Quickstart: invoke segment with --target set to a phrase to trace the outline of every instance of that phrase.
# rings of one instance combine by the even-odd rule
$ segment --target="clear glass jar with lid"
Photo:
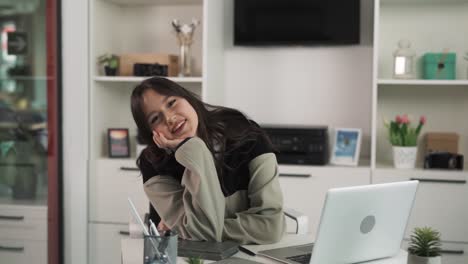
[[[411,42],[405,39],[403,39],[398,42],[398,49],[394,53],[393,77],[396,79],[416,79],[415,70],[415,55],[416,55],[415,51],[411,49]]]

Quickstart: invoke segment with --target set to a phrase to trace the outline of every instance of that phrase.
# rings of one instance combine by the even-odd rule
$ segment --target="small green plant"
[[[412,233],[410,237],[410,241],[408,251],[411,254],[422,257],[433,257],[440,256],[441,247],[440,238],[440,233],[437,231],[429,227],[423,227],[421,228],[415,228]]]
[[[112,69],[117,69],[117,68],[119,65],[119,57],[116,55],[106,53],[108,54],[104,54],[98,57],[98,63],[104,66],[106,66]]]
[[[187,263],[190,264],[204,264],[204,260],[203,260],[199,257],[190,257],[186,259]]]
[[[421,116],[418,124],[416,128],[411,127],[411,122],[407,114],[401,116],[399,115],[396,116],[395,120],[390,121],[390,123],[384,121],[384,124],[388,130],[389,140],[392,146],[417,146],[417,140],[419,135],[422,128],[426,122],[426,116]]]

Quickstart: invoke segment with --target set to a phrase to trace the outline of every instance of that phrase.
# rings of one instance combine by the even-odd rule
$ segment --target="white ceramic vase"
[[[415,168],[416,159],[417,151],[417,146],[411,147],[393,146],[393,155],[394,165],[396,168],[403,169],[410,169]]]
[[[408,264],[441,264],[441,256],[433,257],[422,257],[410,254],[408,254],[407,263]]]

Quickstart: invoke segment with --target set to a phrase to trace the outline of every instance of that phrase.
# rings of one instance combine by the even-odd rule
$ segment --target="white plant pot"
[[[408,264],[441,264],[441,256],[433,257],[422,257],[410,254],[408,254],[407,263]]]
[[[412,147],[407,147],[393,146],[393,155],[394,165],[396,168],[403,169],[411,169],[415,167],[417,151],[417,147],[416,146]]]

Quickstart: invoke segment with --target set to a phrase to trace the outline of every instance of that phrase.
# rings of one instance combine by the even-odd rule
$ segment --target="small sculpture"
[[[190,24],[182,24],[176,19],[172,20],[172,25],[174,28],[178,39],[178,43],[180,47],[179,70],[179,76],[183,77],[186,76],[191,76],[192,72],[191,71],[190,56],[191,58],[190,52],[190,48],[193,41],[193,36],[195,29],[199,24],[198,20],[194,18]]]

